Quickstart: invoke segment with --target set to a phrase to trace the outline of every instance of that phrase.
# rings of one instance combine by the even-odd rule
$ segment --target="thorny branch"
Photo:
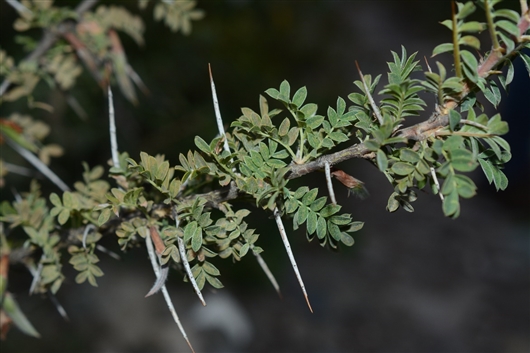
[[[55,28],[45,30],[44,35],[37,46],[23,61],[36,61],[50,49],[55,43],[62,36],[73,31],[75,26],[75,23],[71,21],[64,21]],[[84,13],[89,10],[99,2],[99,0],[84,0],[74,9],[78,17],[80,17]],[[12,83],[6,78],[0,86],[0,96],[4,94]]]

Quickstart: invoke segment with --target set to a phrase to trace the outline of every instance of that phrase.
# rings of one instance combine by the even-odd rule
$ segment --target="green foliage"
[[[497,107],[501,99],[500,85],[506,90],[514,75],[512,61],[528,43],[528,30],[522,34],[516,24],[525,20],[514,11],[494,8],[498,1],[477,1],[486,14],[486,23],[467,20],[477,10],[474,2],[456,3],[452,19],[441,23],[453,32],[453,42],[438,45],[432,55],[453,52],[455,74],[436,61],[436,73],[427,65],[427,72],[403,46],[400,55],[394,52],[388,66],[388,83],[378,91],[381,76],[364,75],[354,83],[356,90],[347,96],[349,103],[341,97],[321,115],[315,103],[308,102],[308,91],[305,86],[293,91],[287,80],[265,91],[270,100],[260,95],[257,111],[247,107],[241,109],[241,116],[230,124],[231,130],[209,141],[197,136],[194,141],[197,150],[179,154],[179,164],[173,165],[162,155],[153,156],[141,151],[138,161],[125,153],[119,154],[119,162],[108,171],[115,187],[106,180],[104,167],[91,168],[85,163],[81,181],[74,183],[74,189],[42,197],[37,183],[32,181],[29,191],[11,203],[4,201],[0,206],[0,219],[21,236],[31,266],[37,268],[34,292],[56,293],[64,282],[62,255],[67,251],[70,263],[78,273],[74,281],[97,286],[96,278],[103,275],[96,252],[104,235],[115,234],[122,250],[153,240],[161,266],[190,267],[184,280],[196,283],[200,291],[207,283],[215,288],[223,287],[216,264],[226,258],[236,263],[249,253],[257,255],[264,251],[257,244],[259,236],[246,220],[254,206],[292,221],[293,231],[304,225],[307,240],[318,239],[319,245],[337,249],[340,243],[349,246],[354,244],[353,233],[362,229],[364,223],[341,211],[342,207],[308,186],[292,187],[291,180],[301,175],[331,167],[350,158],[363,158],[374,164],[386,177],[394,189],[388,200],[387,211],[394,212],[401,208],[411,213],[419,190],[425,189],[440,196],[442,212],[455,219],[461,213],[460,200],[476,195],[476,184],[466,175],[480,166],[488,181],[499,190],[505,190],[509,182],[501,169],[511,159],[510,145],[500,136],[508,132],[508,126],[497,113],[492,116],[482,112],[481,96]],[[122,7],[104,6],[82,13],[52,6],[52,1],[22,1],[30,12],[17,20],[14,27],[20,31],[37,27],[64,31],[62,40],[54,42],[39,61],[16,62],[0,50],[2,75],[13,87],[2,96],[1,104],[25,97],[34,105],[46,107],[45,103],[33,102],[32,91],[41,79],[54,88],[70,90],[81,71],[80,59],[102,87],[114,81],[128,100],[136,102],[135,84],[143,88],[129,65],[116,30],[126,33],[139,45],[143,44],[143,21]],[[48,131],[48,127],[25,116],[15,114],[0,121],[1,137],[40,157],[45,163],[62,152],[58,146],[41,144]],[[163,20],[172,30],[189,34],[192,21],[203,17],[193,1],[171,2],[161,1],[153,5],[154,19]],[[437,103],[430,118],[407,128],[402,127],[407,120],[420,114],[428,106],[422,97],[423,92],[435,95]],[[480,43],[475,34],[488,29],[494,48],[479,61],[469,49],[480,50]],[[35,48],[34,40],[20,36],[19,42],[27,48]],[[149,7],[149,0],[139,0],[140,10]],[[530,73],[530,57],[522,53],[522,57]],[[26,325],[26,333],[36,334]],[[279,106],[270,110],[269,104]]]

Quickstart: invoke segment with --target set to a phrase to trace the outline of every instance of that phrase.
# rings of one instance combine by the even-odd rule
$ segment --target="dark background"
[[[506,138],[512,146],[513,159],[505,168],[511,184],[506,191],[497,194],[478,170],[471,175],[479,187],[477,197],[462,202],[462,215],[456,221],[444,218],[438,197],[422,192],[413,212],[386,213],[384,206],[393,189],[374,167],[363,161],[347,161],[340,167],[364,181],[372,196],[364,202],[347,196],[339,184],[335,185],[340,204],[358,220],[366,221],[364,229],[355,234],[356,244],[335,253],[306,242],[304,232],[290,232],[291,243],[315,313],[310,315],[272,219],[259,210],[249,221],[261,235],[259,243],[266,251],[262,254],[280,283],[283,297],[280,301],[251,255],[236,264],[219,264],[225,289],[215,293],[205,288],[207,307],[202,308],[187,283],[182,283],[180,274],[171,272],[168,287],[196,352],[530,352],[530,261],[529,182],[530,83],[521,60],[516,62],[516,78],[500,110],[511,126]],[[131,39],[120,33],[130,62],[151,90],[151,96],[141,96],[137,108],[124,100],[115,88],[115,102],[119,148],[137,159],[140,151],[164,154],[174,164],[191,147],[196,134],[208,140],[217,135],[206,64],[211,62],[221,109],[226,126],[240,115],[240,106],[258,110],[258,95],[288,79],[293,89],[307,85],[309,101],[318,103],[320,112],[355,90],[352,82],[358,78],[353,61],[357,60],[365,74],[383,74],[382,85],[386,79],[386,62],[392,60],[391,50],[400,53],[402,44],[423,61],[437,44],[450,41],[450,32],[437,22],[450,17],[449,1],[200,1],[198,7],[206,10],[206,18],[194,23],[190,37],[172,33],[163,24],[153,22],[151,6],[144,12],[146,45],[139,49]],[[43,337],[39,340],[26,337],[13,328],[6,342],[0,342],[3,352],[185,352],[189,351],[159,294],[143,299],[154,279],[144,248],[128,252],[120,262],[101,254],[101,266],[106,275],[99,282],[99,289],[73,283],[75,272],[65,265],[69,278],[57,296],[72,320],[64,323],[49,300],[26,296],[31,279],[24,268],[13,268],[10,276],[19,278],[12,287],[23,309]],[[53,170],[69,184],[81,178],[83,159],[92,165],[105,164],[110,157],[106,102],[102,92],[85,72],[73,92],[90,115],[89,121],[81,121],[58,94],[41,85],[36,93],[38,100],[52,103],[56,111],[51,114],[34,110],[29,114],[54,126],[49,140],[65,146],[67,154],[52,163]],[[13,45],[13,10],[3,1],[0,6],[2,48],[17,59],[25,55]],[[11,199],[10,186],[24,191],[29,179],[9,174],[1,199]],[[292,183],[322,187],[321,195],[325,194],[323,175],[314,175]],[[27,112],[24,101],[0,106],[2,118],[14,111]],[[2,158],[24,165],[7,147],[2,147]],[[430,105],[423,117],[409,119],[413,124],[428,116],[435,98],[425,97]],[[135,2],[122,0],[121,4],[138,13]],[[105,245],[116,251],[115,239],[107,239]],[[450,54],[436,58],[450,66]],[[43,189],[56,191],[44,180]]]

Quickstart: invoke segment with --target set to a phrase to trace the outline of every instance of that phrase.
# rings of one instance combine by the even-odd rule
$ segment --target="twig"
[[[217,96],[214,82],[210,64],[208,64],[212,95],[214,107],[218,129],[219,134],[224,138],[224,144],[223,146],[224,150],[230,152],[228,141],[225,134],[224,127],[221,115]],[[255,256],[258,263],[268,278],[280,297],[281,297],[281,293],[277,282],[274,276],[267,265],[265,261],[260,254],[253,251],[253,255]],[[234,166],[233,170],[235,173],[236,169]]]
[[[421,141],[433,135],[435,131],[449,124],[448,116],[437,112],[436,112],[426,121],[424,121],[401,130],[398,136],[413,140]],[[477,69],[477,73],[479,77],[485,78],[489,76],[491,72],[507,58],[512,58],[515,50],[520,50],[520,48],[516,48],[511,52],[507,53],[503,56],[500,51],[493,50],[486,56]],[[457,107],[461,100],[462,100],[471,93],[472,89],[469,84],[465,83],[462,90],[459,101],[452,100],[445,103],[445,110],[448,111]],[[522,36],[530,27],[530,15],[527,13],[526,15],[522,15],[518,25],[520,36]]]
[[[327,160],[324,165],[325,167],[325,173],[328,190],[332,204],[337,204],[334,191],[331,178],[330,164]]]
[[[365,90],[366,95],[368,99],[373,111],[377,118],[381,126],[382,125],[384,124],[384,121],[380,111],[373,98],[370,92],[370,90],[368,86],[360,69],[359,65],[357,61],[355,61],[356,66]]]
[[[480,129],[486,131],[488,130],[488,127],[481,124],[477,122],[466,119],[463,119],[459,121],[463,124],[464,124],[479,128]]]
[[[23,147],[7,138],[6,140],[9,146],[10,146],[18,153],[34,166],[45,176],[53,183],[63,191],[70,191],[69,187],[38,158],[31,152]]]
[[[120,166],[118,150],[116,134],[115,115],[114,110],[112,90],[109,84],[108,88],[108,92],[109,114],[109,131],[110,135],[111,151],[113,163],[114,167],[120,168]]]
[[[287,236],[281,217],[280,213],[276,207],[274,213],[275,221],[276,219],[277,226],[280,232],[283,243],[294,271],[304,295],[306,301],[310,311],[313,313],[313,311],[309,301],[305,286],[301,277],[298,267],[291,249],[290,243],[289,242]]]
[[[432,176],[434,182],[437,189],[437,191],[441,200],[443,201],[444,199],[444,197],[441,191],[440,185],[438,179],[436,175],[435,169],[432,167],[430,167],[431,176]]]
[[[181,237],[177,235],[177,245],[182,263],[184,267],[186,273],[193,287],[203,306],[206,306],[204,299],[195,279],[192,273],[186,254],[186,248],[184,243]],[[178,215],[176,211],[176,207],[173,207],[173,215],[175,219],[176,227],[179,228],[179,220]]]
[[[165,300],[169,310],[172,315],[174,320],[178,326],[179,329],[183,337],[186,341],[192,352],[195,353],[195,352],[180,321],[166,287],[164,283],[161,289]],[[161,275],[159,267],[157,261],[157,257],[155,253],[154,247],[150,236],[146,236],[146,246],[151,263],[155,274],[157,278]]]

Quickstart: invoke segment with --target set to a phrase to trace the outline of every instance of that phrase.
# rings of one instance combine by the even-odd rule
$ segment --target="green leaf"
[[[311,203],[310,207],[311,209],[312,210],[316,212],[320,211],[325,205],[327,201],[327,197],[326,196],[322,196]]]
[[[328,204],[320,211],[320,215],[323,217],[327,218],[333,215],[339,211],[340,211],[341,207],[340,205],[332,204]]]
[[[333,131],[329,136],[331,139],[337,142],[344,142],[349,140],[349,139],[346,134],[343,133],[338,131]]]
[[[110,208],[106,208],[100,213],[97,223],[98,227],[100,227],[108,221],[112,213],[112,211]]]
[[[468,36],[464,36],[459,40],[459,44],[462,45],[466,45],[471,47],[477,50],[480,50],[480,43],[479,39],[474,36],[470,35],[466,35]]]
[[[457,16],[456,15],[457,19],[461,19],[461,20],[465,18],[471,14],[476,10],[476,6],[473,4],[474,3],[470,1],[466,3],[459,9]]]
[[[13,322],[15,326],[19,329],[24,333],[30,336],[36,337],[40,337],[40,334],[36,330],[31,323],[27,318],[18,305],[16,301],[10,293],[4,293],[3,298],[2,309]]]
[[[318,218],[316,232],[317,232],[317,236],[319,239],[323,239],[325,237],[327,229],[326,224],[326,219],[320,216]]]
[[[192,249],[195,253],[196,252],[201,248],[203,242],[202,233],[202,229],[201,227],[197,227],[191,239],[191,243]]]
[[[414,166],[408,163],[402,162],[397,162],[392,165],[391,169],[395,174],[400,175],[407,175],[411,174],[414,170]]]
[[[250,245],[249,243],[245,243],[240,249],[239,251],[239,255],[240,257],[244,257],[247,254],[249,249],[250,249]]]
[[[483,90],[483,94],[494,107],[497,107],[500,102],[502,97],[501,94],[500,89],[499,89],[494,81],[490,81],[490,87]]]
[[[463,136],[454,135],[449,137],[443,142],[443,150],[448,151],[449,151],[461,148],[463,144]],[[441,152],[435,151],[439,154],[441,154]]]
[[[493,177],[494,183],[498,191],[499,190],[504,190],[507,188],[508,184],[508,180],[505,174],[498,168],[494,168],[493,171]]]
[[[288,214],[290,214],[296,211],[298,207],[298,202],[292,199],[288,199],[285,203],[285,212]]]
[[[342,233],[337,225],[334,224],[329,221],[327,223],[328,230],[333,239],[337,240],[335,241],[340,241],[342,237]]]
[[[340,226],[341,225],[346,225],[350,223],[351,221],[351,216],[347,214],[344,214],[340,215],[333,216],[328,220],[333,223]]]
[[[211,153],[209,145],[199,136],[196,136],[194,141],[196,146],[203,152],[209,154]]]
[[[306,224],[308,234],[312,234],[316,231],[317,225],[317,214],[314,212],[310,210],[307,217],[307,226]]]
[[[530,56],[527,55],[523,53],[520,53],[520,56],[524,63],[528,73],[530,78]]]
[[[292,103],[296,105],[298,107],[302,106],[307,96],[307,90],[305,86],[301,88],[294,94],[292,101]]]
[[[380,147],[381,146],[377,141],[373,140],[367,140],[365,141],[364,142],[364,146],[371,151],[377,151]]]
[[[450,216],[457,215],[460,207],[459,202],[458,194],[457,190],[453,190],[450,194],[445,196],[442,207],[445,216]]]
[[[186,242],[192,238],[197,230],[198,224],[196,221],[191,221],[193,222],[188,223],[185,228],[184,231],[184,239],[182,239]]]
[[[450,127],[451,131],[454,131],[460,122],[461,120],[461,115],[455,110],[453,109],[449,111],[449,119]]]
[[[71,209],[75,208],[74,205],[74,198],[71,192],[67,191],[66,190],[63,194],[63,204],[65,208]]]
[[[59,197],[56,193],[51,193],[50,196],[50,200],[53,205],[57,207],[62,207],[62,203]]]
[[[476,193],[476,186],[472,180],[468,177],[464,175],[457,174],[456,176],[455,174],[455,179],[457,187],[457,191],[460,197],[466,198],[470,198],[474,196]]]
[[[70,210],[68,209],[63,209],[59,214],[57,219],[59,224],[62,225],[64,225],[68,220],[70,216]]]
[[[266,93],[272,98],[277,100],[280,93],[279,91],[273,88],[269,88],[271,89],[268,89],[264,92]]]
[[[490,161],[482,159],[479,159],[479,162],[486,177],[489,183],[491,184],[493,180],[494,176],[493,166],[492,165]]]
[[[205,261],[202,265],[202,269],[207,273],[210,275],[214,276],[218,276],[220,275],[220,271],[211,263],[207,261]]]
[[[289,131],[290,126],[290,122],[289,118],[285,118],[282,122],[279,128],[278,133],[280,137],[287,135]]]
[[[297,224],[301,225],[302,224],[306,221],[308,214],[308,208],[304,206],[301,206],[295,214],[294,217],[296,220]]]
[[[306,186],[304,186],[297,189],[293,196],[295,199],[299,199],[303,197],[309,190],[310,189]]]
[[[503,17],[508,19],[515,23],[518,23],[519,21],[519,14],[515,11],[507,9],[498,9],[500,10],[495,10],[493,14],[495,18],[499,17]]]
[[[485,29],[485,25],[482,23],[475,21],[471,21],[469,22],[463,23],[463,24],[459,26],[458,31],[461,32],[467,32],[474,33],[483,31]]]
[[[442,53],[449,52],[453,50],[453,44],[451,43],[442,43],[444,44],[437,45],[433,50],[431,57],[433,57]]]
[[[343,232],[341,235],[341,242],[347,246],[353,246],[355,242],[353,238],[353,237],[348,234]]]
[[[290,96],[290,85],[288,81],[286,80],[284,80],[280,85],[280,95],[278,98],[278,99],[286,101],[288,101]]]
[[[377,165],[380,171],[383,172],[388,168],[388,160],[385,153],[380,149],[378,149],[376,155]]]
[[[353,221],[348,231],[349,232],[356,232],[363,228],[364,224],[364,222],[360,221],[355,221],[354,223]]]
[[[405,148],[404,148],[400,150],[400,160],[405,161],[403,162],[417,163],[420,159],[420,155],[416,152],[411,149]]]
[[[505,31],[516,38],[518,38],[520,34],[519,29],[517,24],[517,20],[516,23],[510,21],[504,20],[500,20],[495,23],[496,27]]]
[[[468,172],[472,171],[476,168],[478,164],[474,158],[473,154],[471,151],[464,149],[455,149],[451,151],[451,164],[454,169],[460,171],[464,172]]]
[[[303,116],[307,119],[315,115],[317,111],[318,107],[317,105],[313,103],[310,103],[305,105],[299,110],[305,115]]]
[[[395,192],[391,194],[388,200],[387,207],[388,212],[395,212],[399,207],[399,203],[397,199],[396,200],[397,193]]]
[[[218,278],[210,276],[205,276],[208,283],[214,287],[214,288],[219,289],[223,288],[224,286],[220,280]]]
[[[324,116],[318,115],[314,115],[306,120],[306,123],[308,127],[314,130],[315,129],[319,127],[320,125],[324,120],[325,119]]]

